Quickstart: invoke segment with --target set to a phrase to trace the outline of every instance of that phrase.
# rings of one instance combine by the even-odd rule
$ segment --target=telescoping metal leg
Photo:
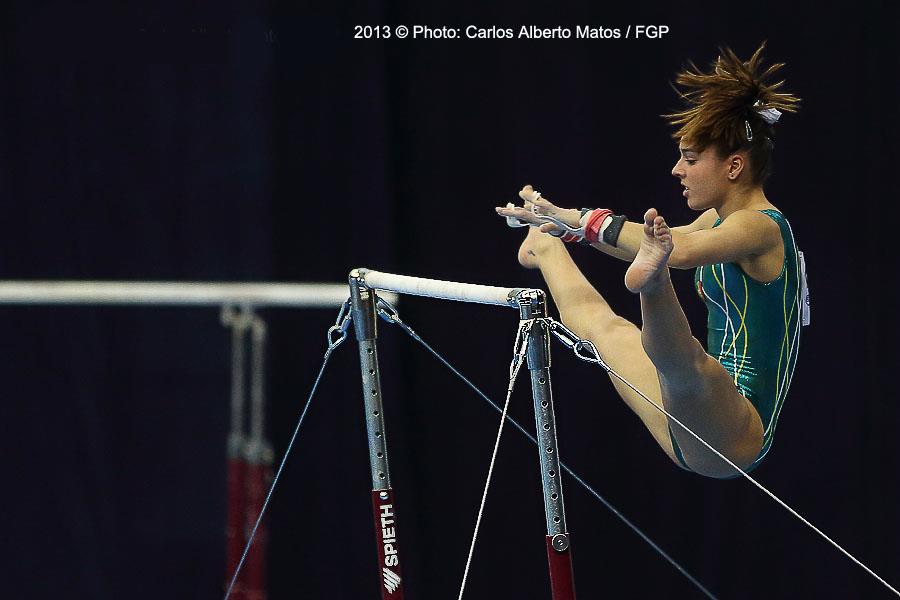
[[[381,600],[403,600],[400,556],[398,552],[395,501],[394,493],[391,486],[386,441],[376,340],[377,336],[376,295],[361,283],[358,272],[352,271],[350,277],[352,321],[359,349],[372,481],[372,499],[378,557],[381,581]]]
[[[527,352],[527,358],[532,386],[547,528],[546,543],[553,600],[575,600],[574,578],[569,535],[566,524],[556,431],[550,379],[550,333],[545,321],[537,321],[531,330]],[[533,293],[519,299],[521,319],[546,318],[546,299],[542,292]]]

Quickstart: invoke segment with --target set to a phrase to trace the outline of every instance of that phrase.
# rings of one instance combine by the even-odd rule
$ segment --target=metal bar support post
[[[550,376],[550,333],[547,318],[546,296],[541,290],[529,290],[519,294],[520,317],[524,320],[536,319],[530,335],[527,351],[527,361],[531,378],[547,529],[546,545],[553,600],[575,600],[574,576],[569,533],[566,523],[556,430]]]
[[[352,322],[358,344],[359,351],[372,483],[372,501],[378,561],[380,572],[382,600],[403,600],[400,556],[398,551],[395,500],[390,477],[376,339],[377,335],[376,296],[374,290],[367,287],[359,271],[355,270],[350,273],[351,308]]]

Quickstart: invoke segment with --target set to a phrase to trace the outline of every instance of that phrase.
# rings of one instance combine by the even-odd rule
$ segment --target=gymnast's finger
[[[520,207],[496,207],[495,209],[498,214],[505,217],[513,217],[529,223],[538,224],[542,222],[539,217],[533,214],[532,212]]]

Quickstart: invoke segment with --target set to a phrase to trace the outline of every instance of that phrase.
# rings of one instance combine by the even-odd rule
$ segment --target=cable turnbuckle
[[[591,341],[580,338],[575,333],[560,322],[548,317],[550,331],[566,348],[570,349],[578,359],[587,362],[598,365],[608,372],[612,369],[605,363],[596,347]]]
[[[376,308],[378,315],[387,322],[393,324],[401,324],[402,321],[396,308],[386,300],[380,297],[377,297]]]

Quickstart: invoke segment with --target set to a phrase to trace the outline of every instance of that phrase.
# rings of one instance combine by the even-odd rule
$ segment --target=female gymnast
[[[744,63],[727,47],[706,73],[692,63],[675,79],[686,108],[665,118],[678,129],[673,136],[679,143],[679,158],[671,173],[680,180],[689,208],[703,213],[690,225],[671,228],[655,208],[647,209],[642,223],[631,223],[605,209],[560,209],[528,185],[518,192],[526,207],[496,208],[500,215],[532,225],[517,255],[522,266],[540,269],[564,323],[578,335],[593,342],[609,365],[745,471],[756,467],[768,451],[797,360],[801,314],[801,260],[787,219],[768,199],[762,187],[770,174],[775,124],[782,111],[795,112],[800,99],[778,90],[784,82],[764,83],[784,64],[776,64],[761,72],[763,45]],[[648,428],[655,440],[677,465],[705,476],[724,479],[738,475],[735,470],[617,379],[611,379],[618,393]],[[574,264],[563,241],[578,241],[631,263],[624,278],[627,289],[640,295],[642,325],[640,329],[615,313]],[[668,268],[695,269],[696,290],[708,309],[708,353],[693,335],[670,280]]]

